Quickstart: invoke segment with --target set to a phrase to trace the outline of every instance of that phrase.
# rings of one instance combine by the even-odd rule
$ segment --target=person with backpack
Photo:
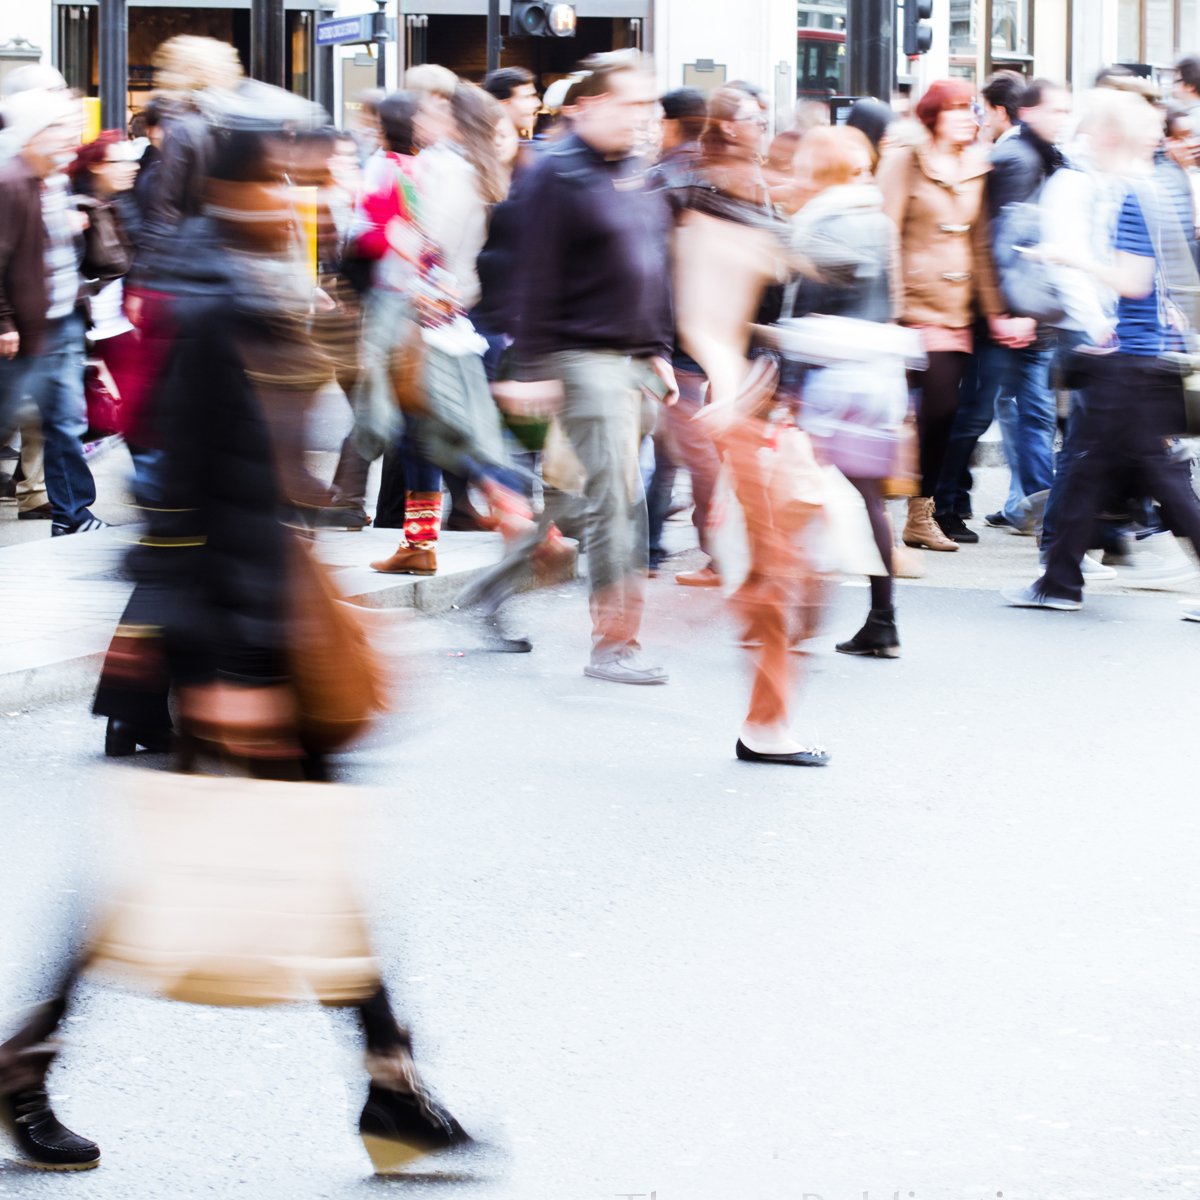
[[[1027,587],[1001,592],[1011,606],[1075,611],[1081,607],[1083,583],[1081,562],[1091,540],[1095,515],[1113,479],[1137,478],[1161,507],[1163,519],[1171,531],[1200,547],[1200,501],[1192,488],[1189,468],[1172,453],[1172,438],[1182,432],[1185,421],[1182,368],[1173,356],[1188,349],[1188,337],[1195,338],[1194,301],[1197,277],[1170,197],[1153,176],[1153,157],[1163,130],[1157,110],[1135,97],[1110,105],[1107,115],[1110,134],[1119,132],[1124,141],[1123,190],[1106,255],[1063,245],[1041,247],[1040,257],[1090,277],[1099,287],[1116,293],[1115,324],[1105,344],[1082,350],[1071,357],[1072,374],[1083,395],[1075,412],[1064,458],[1065,483],[1058,488],[1055,536],[1045,547],[1045,568],[1041,577]]]

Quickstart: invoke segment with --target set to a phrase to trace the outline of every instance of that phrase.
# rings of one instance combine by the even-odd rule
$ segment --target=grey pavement
[[[993,586],[1032,575],[1030,541],[987,530],[982,545],[928,560],[928,577],[899,587],[900,661],[847,660],[831,648],[859,624],[867,597],[854,580],[836,589],[827,624],[802,666],[796,727],[832,750],[830,768],[804,771],[736,763],[732,748],[746,700],[746,670],[720,596],[653,579],[643,644],[672,674],[667,687],[638,690],[586,679],[587,607],[578,583],[521,596],[512,616],[537,642],[530,656],[485,654],[461,616],[400,614],[392,657],[404,701],[338,767],[344,783],[380,788],[363,829],[363,883],[381,956],[432,1083],[484,1146],[433,1176],[375,1182],[351,1131],[362,1091],[348,1029],[313,1007],[235,1011],[180,1006],[85,982],[53,1087],[64,1117],[104,1146],[103,1167],[82,1177],[36,1177],[0,1160],[0,1197],[455,1197],[488,1200],[599,1200],[625,1194],[665,1200],[891,1200],[1193,1200],[1200,1188],[1200,819],[1196,814],[1195,703],[1199,627],[1179,621],[1176,595],[1093,590],[1079,614],[1006,609]],[[107,828],[100,725],[76,702],[0,716],[6,781],[0,885],[0,1013],[36,998],[66,926],[77,931]]]
[[[56,700],[86,695],[94,689],[105,651],[132,587],[122,568],[123,553],[137,535],[138,513],[128,489],[132,465],[120,439],[112,439],[91,461],[99,496],[93,510],[114,528],[95,534],[51,539],[49,521],[18,519],[16,503],[0,503],[0,609],[6,617],[0,625],[0,710],[22,709]],[[444,533],[439,546],[439,574],[430,578],[382,575],[371,570],[368,563],[390,555],[400,537],[397,531],[370,527],[357,533],[325,531],[315,541],[320,558],[333,569],[335,583],[345,597],[369,609],[415,608],[431,613],[448,608],[464,586],[503,553],[498,534]],[[333,387],[323,392],[311,416],[309,465],[316,475],[331,478],[336,462],[336,450],[349,425],[346,404]],[[369,496],[377,494],[380,463],[374,465],[368,487]]]

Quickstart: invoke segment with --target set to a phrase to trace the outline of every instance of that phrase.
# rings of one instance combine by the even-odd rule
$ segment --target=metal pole
[[[976,36],[977,40],[977,61],[976,70],[977,76],[976,87],[981,89],[992,73],[992,49],[993,7],[992,0],[978,0],[976,12],[977,20]]]
[[[128,21],[127,0],[100,0],[98,41],[99,63],[99,82],[102,128],[125,130],[127,122],[128,58]]]
[[[251,75],[254,79],[280,87],[285,87],[284,50],[284,0],[251,0]]]
[[[380,89],[386,89],[387,66],[386,59],[386,45],[389,40],[387,28],[386,13],[386,0],[376,0],[378,10],[374,17],[375,26],[374,31],[374,38],[376,53],[376,86]]]
[[[488,0],[486,35],[487,49],[487,70],[489,74],[500,67],[502,47],[500,20],[500,0]]]
[[[890,104],[895,85],[896,29],[896,0],[851,0],[848,13],[849,90],[852,95],[870,95]]]

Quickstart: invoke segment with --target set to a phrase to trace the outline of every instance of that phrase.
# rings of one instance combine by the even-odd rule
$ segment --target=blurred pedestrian
[[[84,328],[77,307],[82,282],[80,272],[86,217],[71,207],[66,169],[77,147],[81,116],[78,102],[61,90],[30,89],[7,97],[3,106],[5,139],[17,151],[0,165],[0,406],[0,427],[10,428],[26,395],[34,402],[41,416],[46,493],[51,512],[53,537],[95,531],[106,525],[90,511],[97,492],[80,440],[87,427],[83,387]]]
[[[883,212],[883,198],[871,176],[872,147],[858,129],[829,127],[813,130],[802,140],[796,165],[813,197],[792,220],[792,247],[802,273],[792,311],[797,316],[820,314],[862,322],[860,360],[806,372],[801,403],[802,425],[813,435],[819,451],[844,473],[863,498],[885,573],[870,576],[871,608],[864,626],[850,639],[837,645],[839,653],[890,658],[899,657],[892,571],[892,531],[884,505],[883,482],[894,470],[898,428],[908,408],[902,358],[886,359],[877,352],[870,325],[891,323],[899,309],[899,258],[895,227]]]
[[[1058,502],[1054,538],[1046,547],[1045,573],[1027,588],[1004,591],[1004,599],[1013,606],[1073,610],[1081,607],[1084,578],[1080,565],[1090,544],[1095,515],[1112,479],[1133,476],[1158,500],[1167,527],[1200,548],[1200,503],[1192,486],[1190,465],[1173,452],[1172,438],[1183,430],[1184,421],[1181,371],[1169,356],[1189,348],[1183,330],[1195,330],[1195,297],[1200,287],[1174,204],[1154,175],[1153,157],[1161,137],[1161,118],[1152,107],[1131,98],[1109,114],[1126,138],[1125,186],[1108,256],[1101,258],[1071,247],[1045,246],[1045,258],[1087,275],[1118,295],[1113,342],[1107,353],[1074,356],[1083,395],[1069,438],[1066,477]],[[1189,318],[1186,323],[1172,313],[1173,305]]]
[[[541,105],[532,73],[524,67],[511,66],[500,68],[490,73],[484,78],[482,86],[485,91],[498,101],[519,139],[528,140],[532,138],[538,112]]]
[[[165,374],[174,400],[160,412],[166,504],[150,512],[147,530],[131,556],[138,588],[110,650],[97,700],[97,711],[137,713],[146,720],[169,686],[176,690],[189,763],[201,750],[254,777],[294,781],[323,778],[322,754],[344,736],[308,705],[300,682],[310,657],[328,654],[328,645],[297,646],[289,609],[299,592],[314,600],[297,564],[308,560],[280,519],[286,499],[272,464],[278,450],[261,388],[290,346],[277,332],[305,316],[309,297],[293,270],[293,228],[287,179],[296,128],[324,118],[315,107],[279,89],[257,85],[209,110],[220,131],[202,183],[213,214],[190,228],[188,252],[227,255],[234,260],[225,291],[186,299],[177,308],[185,331],[173,341]],[[367,1090],[358,1130],[379,1173],[415,1157],[470,1141],[460,1125],[433,1097],[417,1074],[409,1033],[398,1024],[382,980],[376,977],[353,1003],[364,1036]],[[100,1148],[59,1123],[45,1086],[58,1047],[52,1040],[68,1013],[78,963],[66,972],[57,990],[0,1049],[0,1113],[15,1133],[22,1162],[42,1170],[76,1170],[99,1165]],[[369,690],[370,681],[360,676],[349,687]],[[355,670],[347,660],[336,669]]]
[[[521,197],[527,214],[520,247],[524,270],[518,297],[517,352],[531,379],[559,379],[563,389],[562,428],[584,470],[588,513],[585,537],[593,631],[592,652],[584,673],[598,679],[635,684],[666,683],[666,671],[641,661],[639,642],[648,554],[645,500],[638,465],[641,417],[640,385],[651,384],[668,404],[675,401],[677,390],[669,359],[672,337],[668,251],[669,211],[662,197],[639,186],[631,156],[654,116],[657,102],[652,74],[637,59],[614,56],[589,60],[590,73],[576,84],[576,109],[571,132],[545,151],[526,178]]]

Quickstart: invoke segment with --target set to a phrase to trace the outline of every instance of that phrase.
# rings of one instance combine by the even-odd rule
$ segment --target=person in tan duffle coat
[[[897,146],[884,153],[876,178],[884,197],[885,212],[894,220],[900,234],[903,298],[900,323],[920,329],[928,357],[928,369],[909,380],[916,392],[920,466],[920,495],[910,498],[902,539],[907,546],[953,552],[959,546],[943,534],[933,518],[933,498],[958,403],[961,383],[973,346],[973,325],[978,315],[987,319],[992,340],[1015,349],[1028,344],[1037,332],[1033,320],[1006,315],[996,282],[990,247],[985,192],[988,163],[984,148],[976,143],[977,129],[970,85],[961,79],[933,82],[914,110],[929,137],[916,146]]]

